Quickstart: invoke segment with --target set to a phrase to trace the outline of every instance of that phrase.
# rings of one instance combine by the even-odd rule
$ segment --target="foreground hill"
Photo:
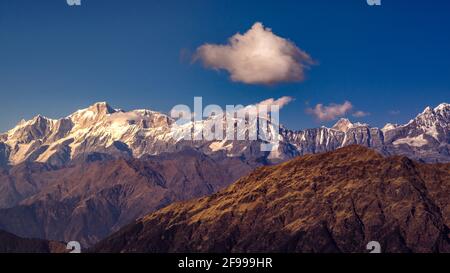
[[[0,230],[0,253],[60,253],[67,252],[65,244],[58,242],[50,241],[35,239],[29,239],[21,238],[17,236],[10,233],[6,232]]]
[[[384,252],[450,252],[450,164],[422,164],[400,156],[386,158],[367,148],[352,145],[329,153],[303,156],[276,166],[258,168],[250,174],[242,178],[227,188],[211,196],[171,205],[134,222],[96,245],[91,251],[98,252],[364,252],[366,244],[371,240],[379,241]]]

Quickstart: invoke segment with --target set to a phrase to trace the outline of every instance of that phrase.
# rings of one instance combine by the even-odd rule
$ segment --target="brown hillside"
[[[386,158],[371,150],[360,146],[351,146],[328,153],[304,156],[276,166],[259,168],[225,189],[211,196],[174,204],[147,216],[126,227],[96,245],[92,250],[96,252],[366,252],[365,246],[371,240],[379,241],[384,252],[450,252],[449,228],[450,224],[450,164],[421,164],[399,156]]]

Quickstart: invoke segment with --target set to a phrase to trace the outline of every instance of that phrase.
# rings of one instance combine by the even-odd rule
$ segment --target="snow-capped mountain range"
[[[118,157],[133,157],[138,158],[144,155],[157,155],[162,153],[179,151],[186,146],[194,147],[207,154],[221,152],[231,157],[235,156],[263,158],[273,162],[285,160],[300,155],[330,151],[350,144],[359,144],[376,149],[385,154],[402,154],[414,159],[430,162],[443,162],[450,161],[450,104],[443,103],[433,109],[429,107],[405,125],[388,124],[382,128],[371,127],[367,124],[353,123],[346,119],[341,119],[331,128],[324,127],[295,131],[280,127],[281,141],[276,150],[269,153],[260,151],[259,147],[260,141],[241,141],[235,140],[209,141],[187,141],[177,137],[175,120],[165,114],[148,110],[140,110],[126,111],[114,109],[103,101],[58,120],[47,118],[39,115],[30,120],[21,122],[15,127],[0,136],[0,165],[15,165],[26,161],[42,162],[57,167],[78,159]],[[212,122],[210,118],[202,123]],[[183,130],[183,126],[179,126],[179,130]]]

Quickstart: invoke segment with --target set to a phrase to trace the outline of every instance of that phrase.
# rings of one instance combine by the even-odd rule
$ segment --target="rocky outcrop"
[[[366,252],[366,244],[370,241],[379,241],[383,252],[450,252],[450,164],[422,164],[401,156],[385,157],[370,149],[353,145],[332,152],[315,155],[306,155],[276,166],[259,168],[218,193],[195,200],[173,204],[134,222],[97,244],[91,251],[96,252]]]

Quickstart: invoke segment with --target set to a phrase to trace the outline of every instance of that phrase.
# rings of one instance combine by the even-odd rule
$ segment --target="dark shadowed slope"
[[[373,240],[379,241],[384,252],[450,252],[449,228],[450,224],[450,164],[421,164],[399,156],[385,158],[372,150],[358,146],[349,146],[333,152],[315,155],[306,155],[276,166],[258,168],[254,172],[214,195],[186,202],[176,203],[136,221],[96,245],[91,251],[98,252],[306,252],[365,252],[366,243]]]
[[[29,239],[21,238],[10,233],[6,232],[0,230],[0,253],[62,253],[67,252],[66,245],[60,242],[49,241],[36,239]]]
[[[181,201],[211,194],[225,187],[243,175],[248,173],[259,163],[250,163],[237,158],[207,156],[193,149],[186,149],[177,153],[160,155],[143,159],[117,159],[82,163],[56,170],[44,168],[42,164],[27,163],[27,167],[19,165],[3,173],[3,177],[0,181],[0,188],[5,196],[10,196],[3,201],[16,201],[14,205],[8,208],[0,209],[0,228],[23,237],[42,238],[61,241],[78,241],[86,247],[109,235],[124,225],[136,219],[176,201]]]

